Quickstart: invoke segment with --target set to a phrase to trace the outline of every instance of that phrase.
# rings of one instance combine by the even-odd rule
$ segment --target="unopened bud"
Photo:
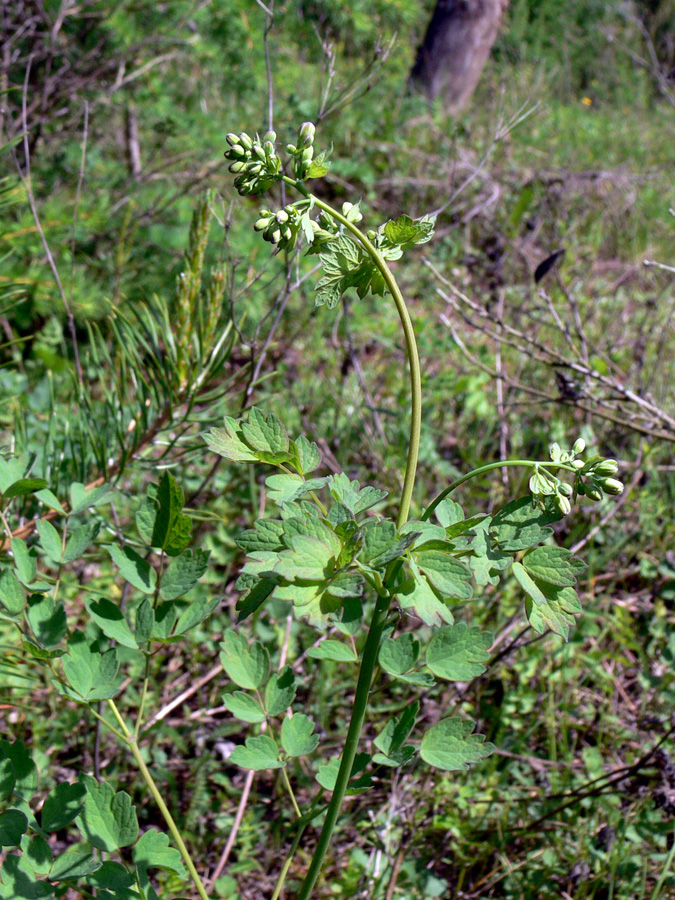
[[[286,144],[286,149],[289,154],[293,154],[297,153],[297,148],[295,145],[291,144]]]
[[[263,138],[264,142],[269,142],[273,144],[276,140],[276,133],[272,130],[266,133]]]
[[[602,489],[606,494],[616,495],[622,493],[624,488],[623,483],[613,478],[606,478],[599,483]]]
[[[234,174],[240,173],[246,169],[246,163],[242,161],[236,161],[231,163],[229,167],[229,171]]]
[[[561,495],[566,497],[570,497],[573,493],[573,489],[570,484],[564,483],[560,483],[557,488],[557,492]]]
[[[275,218],[278,224],[282,225],[289,221],[289,217],[288,213],[284,210],[280,210],[275,214]]]
[[[594,473],[603,477],[615,475],[618,471],[618,464],[616,460],[612,459],[606,459],[597,464],[597,465],[594,469]]]
[[[583,460],[573,460],[571,464],[575,469],[579,470],[583,468],[585,464]]]
[[[585,450],[586,446],[585,442],[582,438],[578,438],[575,442],[572,449],[574,454],[577,455],[581,453]]]
[[[266,155],[264,150],[261,145],[257,143],[253,145],[252,151],[255,156],[262,162],[266,162]]]
[[[239,136],[240,143],[249,151],[253,148],[253,141],[250,136],[246,132],[242,132]]]
[[[315,136],[315,127],[313,123],[309,122],[305,122],[301,126],[298,133],[299,144],[303,146],[307,146],[312,144]]]
[[[231,147],[241,144],[239,136],[233,133],[228,133],[226,136],[226,140]]]
[[[261,217],[255,222],[254,226],[254,230],[259,232],[265,230],[268,226],[270,221],[269,218]]]
[[[303,163],[308,163],[312,161],[314,153],[313,147],[309,146],[302,151],[301,159]]]
[[[570,500],[565,496],[561,496],[559,493],[556,498],[556,504],[558,508],[562,515],[567,515],[571,510],[571,505]]]
[[[585,495],[590,499],[596,502],[602,500],[602,492],[598,487],[586,485],[585,488]]]

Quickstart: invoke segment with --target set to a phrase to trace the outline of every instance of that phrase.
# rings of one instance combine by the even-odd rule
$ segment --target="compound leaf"
[[[508,552],[525,550],[542,542],[552,533],[552,529],[548,526],[562,517],[561,513],[556,509],[551,508],[544,511],[534,504],[530,496],[526,496],[508,504],[495,514],[490,525],[490,533],[501,550]]]
[[[80,558],[99,533],[100,525],[97,521],[80,525],[69,530],[65,548],[62,555],[63,562],[68,563]]]
[[[401,608],[417,616],[428,625],[438,625],[444,623],[452,623],[454,619],[449,609],[437,596],[414,562],[410,559],[409,563],[412,576],[406,580],[399,590],[396,596]]]
[[[70,502],[71,506],[70,515],[73,515],[95,506],[101,505],[108,502],[112,493],[111,488],[107,485],[101,485],[96,487],[88,488],[83,484],[76,482],[70,485]]]
[[[135,809],[132,804],[130,796],[125,792],[114,792],[112,787],[106,782],[99,783],[93,776],[84,775],[83,780],[86,790],[83,810],[76,820],[77,826],[86,840],[99,850],[110,852],[133,844],[138,836],[138,824]]]
[[[317,659],[324,659],[345,662],[354,662],[358,659],[352,647],[340,641],[327,639],[323,641],[314,647],[310,647],[307,651],[307,656]]]
[[[152,828],[143,834],[133,849],[133,860],[138,868],[144,871],[150,868],[157,868],[172,872],[182,878],[187,878],[187,872],[183,864],[179,851],[169,846],[169,836]]]
[[[446,771],[468,770],[470,764],[475,763],[489,756],[495,749],[493,744],[486,743],[483,735],[472,734],[474,722],[457,717],[453,717],[441,720],[430,728],[423,737],[420,749],[421,758],[430,765]]]
[[[23,610],[26,604],[25,594],[18,580],[10,569],[5,569],[0,572],[0,601],[11,616],[19,615]]]
[[[37,768],[26,745],[21,740],[10,743],[6,740],[0,740],[0,760],[9,760],[13,769],[15,780],[13,791],[16,796],[28,803],[37,789],[39,780]]]
[[[25,858],[11,853],[6,858],[0,870],[0,900],[44,900],[53,896],[54,892],[52,885],[45,881],[38,880],[31,866]]]
[[[263,684],[269,675],[269,655],[265,647],[260,643],[256,641],[249,645],[246,639],[231,630],[224,632],[224,638],[220,645],[221,650],[220,659],[227,674],[239,687],[250,690],[255,690]]]
[[[24,813],[15,809],[10,809],[0,813],[0,847],[17,847],[21,842],[21,838],[28,828],[28,819]]]
[[[441,594],[444,598],[456,600],[467,600],[472,596],[471,573],[469,568],[440,545],[436,548],[433,543],[425,545],[423,549],[415,551],[415,561],[428,580]]]
[[[431,672],[438,677],[451,681],[468,681],[480,675],[485,671],[489,656],[488,650],[494,639],[491,633],[482,631],[476,626],[469,628],[463,621],[452,626],[441,628],[431,639],[426,650],[426,663]]]
[[[87,602],[87,608],[92,618],[106,636],[131,649],[138,649],[138,644],[120,608],[110,600],[102,598],[97,600],[91,600]]]
[[[46,554],[54,563],[59,564],[62,562],[62,553],[63,549],[61,536],[52,523],[46,519],[38,519],[36,525],[39,536],[39,541],[40,545]]]
[[[42,478],[22,478],[11,484],[6,490],[2,492],[5,500],[9,500],[15,497],[29,495],[45,489],[47,486],[47,481]]]
[[[154,593],[157,579],[157,574],[150,564],[128,545],[121,547],[117,545],[111,545],[108,549],[113,560],[118,567],[123,578],[143,593],[150,594]]]
[[[48,650],[57,646],[65,636],[67,631],[67,621],[65,609],[62,601],[55,602],[51,595],[33,595],[29,600],[29,607],[26,615],[28,622],[39,645]]]
[[[572,555],[571,551],[561,547],[543,546],[532,550],[525,554],[522,560],[522,564],[531,576],[538,581],[547,583],[558,587],[573,586],[576,582],[578,574],[586,568],[583,562]]]
[[[242,691],[235,691],[222,697],[225,706],[232,714],[236,718],[242,721],[254,724],[263,722],[266,718],[265,713],[260,704],[257,698]]]
[[[203,575],[207,567],[210,552],[199,549],[188,549],[173,558],[170,564],[161,579],[160,594],[164,600],[173,600],[186,594],[198,581]]]
[[[55,787],[46,798],[41,813],[41,826],[44,831],[50,832],[59,830],[72,822],[82,811],[86,794],[86,787],[81,783],[72,783],[62,782]]]
[[[266,711],[269,716],[277,716],[283,713],[292,703],[295,697],[297,688],[293,671],[287,664],[279,673],[273,674],[266,685],[264,701]]]
[[[16,781],[14,770],[11,760],[6,757],[0,760],[0,801],[6,800],[13,792]]]
[[[319,742],[319,736],[314,733],[314,724],[305,714],[297,713],[290,718],[284,718],[281,729],[281,744],[286,753],[292,757],[306,756],[315,750]]]
[[[51,881],[74,881],[88,876],[101,867],[101,861],[93,857],[91,849],[87,847],[81,849],[66,850],[54,859],[50,870],[49,877]]]
[[[229,761],[246,769],[259,770],[280,768],[285,765],[279,760],[277,746],[269,735],[260,735],[247,738],[245,745],[238,745],[230,756]]]

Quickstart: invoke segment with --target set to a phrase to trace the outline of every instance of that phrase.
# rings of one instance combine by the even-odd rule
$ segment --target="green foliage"
[[[474,477],[503,464],[463,435],[449,462],[436,453],[430,413],[414,503],[433,497],[432,479],[445,488],[419,517],[398,526],[392,492],[398,481],[400,395],[356,411],[346,393],[332,406],[319,389],[333,377],[316,366],[318,405],[294,409],[303,375],[249,407],[254,382],[242,400],[227,395],[240,376],[226,368],[238,328],[227,312],[222,345],[216,335],[226,288],[224,270],[216,268],[202,290],[211,197],[198,205],[174,298],[121,307],[100,331],[92,326],[86,364],[109,371],[89,398],[82,395],[78,458],[39,469],[50,478],[31,478],[29,459],[11,458],[1,504],[14,529],[30,512],[37,533],[11,539],[0,576],[0,603],[37,673],[80,710],[84,729],[111,730],[144,779],[130,787],[119,755],[105,776],[55,784],[40,809],[27,773],[7,754],[0,762],[1,832],[14,842],[0,874],[0,896],[52,896],[53,887],[121,896],[186,894],[187,858],[163,809],[172,838],[151,828],[145,800],[154,776],[163,799],[179,808],[178,793],[194,789],[194,804],[182,822],[197,861],[197,829],[231,827],[230,811],[239,783],[235,766],[262,773],[256,784],[266,803],[264,823],[254,800],[243,826],[258,836],[271,815],[275,826],[291,822],[277,798],[285,787],[308,822],[324,811],[307,774],[313,771],[338,813],[342,798],[385,787],[389,771],[418,760],[438,770],[428,800],[415,796],[420,818],[436,804],[414,839],[431,857],[440,829],[463,839],[488,808],[502,832],[501,796],[529,779],[520,767],[509,781],[499,760],[484,762],[498,744],[520,761],[525,729],[537,730],[531,694],[536,662],[529,649],[502,662],[492,640],[523,613],[534,631],[572,637],[565,671],[587,655],[572,629],[582,608],[576,588],[585,566],[561,545],[578,524],[570,512],[577,499],[603,503],[622,489],[614,460],[553,444],[547,456],[540,433],[519,463],[529,474],[511,502],[495,487],[487,498],[469,492],[464,509],[447,495],[465,482],[451,468],[475,455]],[[242,195],[298,188],[302,197],[275,211],[260,209],[254,228],[286,259],[303,247],[323,269],[313,297],[317,306],[345,306],[325,349],[337,346],[353,308],[359,327],[401,365],[379,298],[391,293],[389,262],[431,239],[435,223],[429,216],[383,216],[385,223],[361,233],[362,206],[309,195],[307,180],[325,175],[327,155],[314,153],[314,127],[305,122],[283,159],[274,135],[234,135],[227,152]],[[165,704],[175,672],[212,668],[219,649],[222,670],[215,690],[223,705],[208,726],[237,744],[215,775],[202,732],[167,722],[163,710],[148,723],[150,706]],[[329,755],[345,741],[345,706],[360,667],[378,661],[382,673],[359,726],[370,747],[343,766]],[[412,897],[442,895],[446,881],[430,882],[405,861],[397,890]],[[383,418],[386,441],[354,440],[361,423],[376,411]],[[331,893],[354,895],[365,887],[346,886],[358,864],[350,862],[331,884]],[[431,373],[424,386],[443,419],[461,393],[437,396]],[[52,859],[48,836],[63,829],[79,842]],[[170,468],[153,485],[134,462],[140,457]],[[537,741],[537,755],[555,754],[556,722]],[[387,603],[380,640],[369,646],[377,609]],[[240,852],[233,875],[254,871],[254,855]],[[472,765],[481,773],[462,782],[445,780],[442,771],[468,771]],[[473,681],[481,728],[494,742],[472,731]],[[201,741],[197,784],[186,750]],[[324,359],[320,340],[307,347],[298,339],[310,362]],[[386,863],[371,896],[383,896],[391,866]],[[490,704],[491,678],[506,694],[503,702]],[[220,701],[200,695],[194,718]],[[534,819],[545,800],[527,798],[528,816]],[[121,489],[89,481],[106,473]],[[253,341],[240,351],[254,360],[260,344]],[[386,833],[387,858],[401,834]],[[485,381],[469,396],[485,404]],[[527,445],[529,437],[515,431],[513,446]],[[100,863],[92,848],[117,856]],[[419,767],[406,773],[415,791]],[[216,460],[196,441],[198,429]],[[513,219],[515,229],[532,197]],[[176,779],[178,764],[189,776]]]

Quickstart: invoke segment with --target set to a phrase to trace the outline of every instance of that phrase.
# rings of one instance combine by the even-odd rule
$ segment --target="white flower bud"
[[[585,442],[582,438],[578,438],[575,442],[572,449],[575,455],[577,455],[581,453],[585,450],[586,446]]]
[[[298,144],[304,147],[311,145],[313,142],[315,134],[315,127],[313,123],[309,122],[305,122],[300,127],[298,134]]]
[[[556,504],[558,508],[562,515],[567,515],[571,510],[571,505],[570,500],[566,497],[559,494],[556,497]]]

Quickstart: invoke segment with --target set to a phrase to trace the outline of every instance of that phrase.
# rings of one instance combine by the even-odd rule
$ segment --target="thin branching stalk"
[[[164,819],[184,861],[199,895],[202,900],[209,900],[208,894],[192,860],[191,856],[174,820],[144,760],[136,739],[129,730],[114,701],[110,698],[108,705],[117,721],[123,734],[123,739],[133,756],[144,780]]]
[[[392,589],[398,569],[395,565],[387,574],[383,590],[378,595],[361,661],[350,721],[335,785],[315,851],[297,900],[309,900],[318,877],[342,808],[353,766],[367,709],[368,701],[381,640],[394,594]],[[383,257],[374,245],[358,227],[328,204],[313,195],[309,195],[300,183],[284,176],[284,181],[312,199],[314,205],[328,213],[353,234],[377,266],[394,301],[402,326],[410,372],[411,418],[408,452],[403,486],[397,519],[397,528],[401,528],[408,520],[416,476],[421,432],[422,386],[419,357],[412,320],[397,282]]]

